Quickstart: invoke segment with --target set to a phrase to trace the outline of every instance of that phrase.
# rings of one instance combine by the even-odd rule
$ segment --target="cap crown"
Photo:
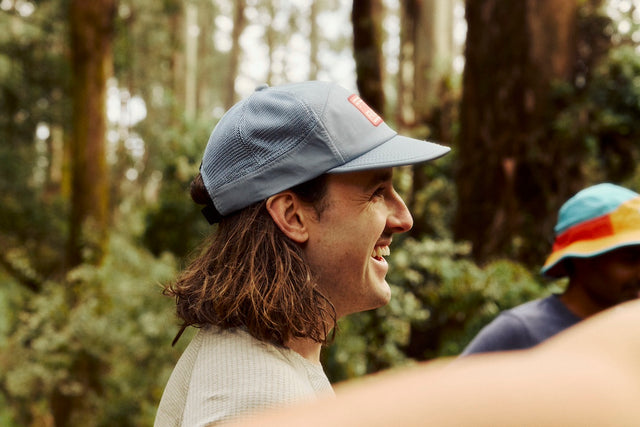
[[[328,172],[339,172],[387,167],[432,159],[448,152],[449,148],[431,143],[398,136],[391,128],[356,95],[333,83],[314,81],[271,87],[262,85],[251,95],[234,106],[222,117],[210,136],[201,165],[201,172],[204,183],[216,209],[223,216]],[[408,147],[402,148],[396,144],[391,144],[389,149],[376,152],[376,148],[394,139]],[[414,146],[417,141],[420,145],[419,150]],[[407,146],[409,140],[414,144]]]

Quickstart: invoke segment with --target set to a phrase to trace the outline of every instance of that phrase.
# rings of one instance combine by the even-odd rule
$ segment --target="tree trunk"
[[[170,68],[172,81],[171,82],[171,88],[175,99],[182,101],[186,98],[184,83],[185,56],[183,47],[186,42],[186,31],[184,28],[184,14],[182,2],[178,0],[173,0],[165,2],[165,10],[169,17],[169,26],[168,30],[171,44],[171,55]],[[172,115],[172,121],[174,116],[177,118],[184,107],[178,103],[174,102],[175,114]]]
[[[396,112],[400,131],[413,133],[416,137],[450,143],[452,138],[451,131],[452,126],[451,111],[453,104],[450,100],[448,80],[451,74],[454,54],[453,31],[453,11],[454,3],[450,0],[409,0],[401,3],[400,10],[401,27],[398,84],[398,101]],[[414,215],[414,226],[409,233],[416,238],[435,232],[430,226],[429,213],[418,196],[428,185],[432,178],[428,173],[429,165],[416,165],[411,168],[413,180],[406,197],[407,205]]]
[[[267,46],[267,54],[268,62],[266,67],[267,74],[264,82],[269,85],[273,85],[275,62],[275,52],[277,48],[277,32],[273,25],[277,11],[277,5],[274,5],[274,2],[270,1],[265,4],[268,15],[269,23],[265,29],[265,42]]]
[[[554,138],[552,124],[557,110],[552,101],[552,82],[557,81],[571,82],[576,58],[577,0],[532,0],[509,2],[493,0],[466,0],[466,17],[468,25],[461,116],[461,126],[456,177],[458,208],[454,224],[455,239],[472,241],[474,258],[481,262],[497,257],[510,257],[532,264],[540,263],[549,246],[547,241],[556,218],[555,206],[584,184],[580,166],[585,151],[575,144]]]
[[[197,70],[197,109],[198,115],[206,114],[212,111],[217,103],[215,95],[215,89],[213,75],[217,74],[218,67],[216,62],[217,58],[214,53],[216,49],[213,37],[215,28],[216,10],[213,2],[205,2],[199,5],[200,10],[198,24],[200,28],[200,34],[198,46],[198,54],[199,60]]]
[[[453,10],[454,2],[450,0],[425,0],[416,4],[415,13],[414,42],[414,109],[416,117],[418,123],[431,123],[431,112],[439,106],[439,95],[443,82],[451,73],[454,49],[453,42]]]
[[[225,109],[227,110],[233,106],[236,102],[235,81],[238,71],[241,52],[240,37],[246,25],[246,20],[244,15],[245,5],[245,0],[236,0],[234,3],[234,24],[232,32],[232,47],[230,53],[228,81],[224,98]]]
[[[360,95],[370,107],[382,114],[384,110],[385,99],[383,85],[382,25],[383,12],[381,0],[353,0],[352,21],[354,37],[354,54],[356,66],[357,84]]]
[[[309,80],[316,80],[318,77],[318,73],[320,69],[320,63],[318,54],[319,50],[319,43],[320,43],[317,19],[318,19],[318,2],[312,0],[309,11],[309,23],[310,27],[309,34],[310,52],[309,61],[310,65],[309,72]]]
[[[71,164],[71,201],[69,238],[67,254],[68,268],[84,262],[96,264],[100,263],[106,251],[109,221],[109,198],[108,171],[105,152],[106,136],[106,86],[108,78],[112,76],[112,41],[117,0],[71,0],[69,4],[69,22],[71,53],[73,118],[70,142]],[[50,398],[51,409],[56,427],[70,426],[72,412],[82,406],[83,399],[69,394],[61,388],[55,388]],[[99,386],[99,372],[95,369],[84,372],[78,372],[72,369],[71,375],[82,384],[90,384],[95,391]],[[68,306],[75,306],[77,296],[70,288]],[[77,363],[84,363],[87,358],[78,354]]]
[[[112,41],[116,8],[116,0],[71,0],[70,5],[70,34],[72,69],[73,131],[70,142],[71,146],[71,206],[69,243],[67,255],[68,265],[72,267],[84,261],[98,264],[102,259],[107,245],[109,218],[109,200],[108,173],[105,153],[106,131],[106,116],[105,112],[107,79],[112,75]]]
[[[408,0],[400,3],[400,43],[398,59],[397,93],[396,120],[399,131],[404,131],[405,128],[412,127],[415,123],[414,100],[414,62],[415,42],[415,37],[417,24],[416,19],[417,15],[418,5],[416,0]]]
[[[198,64],[198,5],[192,2],[187,2],[185,13],[185,106],[185,114],[188,119],[195,119],[197,112],[197,86]]]

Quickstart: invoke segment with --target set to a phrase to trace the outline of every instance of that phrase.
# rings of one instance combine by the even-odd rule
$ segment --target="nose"
[[[400,233],[405,232],[411,229],[413,225],[413,218],[405,203],[398,193],[393,189],[393,197],[389,198],[390,208],[390,214],[387,220],[387,227],[394,233]]]

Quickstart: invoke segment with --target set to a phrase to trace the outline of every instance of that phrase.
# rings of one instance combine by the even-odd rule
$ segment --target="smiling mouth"
[[[388,245],[384,245],[386,246],[376,246],[373,251],[371,255],[374,259],[378,260],[382,260],[384,256],[389,256],[390,254],[390,249]]]

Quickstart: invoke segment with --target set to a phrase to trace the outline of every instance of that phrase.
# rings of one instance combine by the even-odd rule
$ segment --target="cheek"
[[[609,272],[610,277],[617,282],[622,283],[626,283],[632,281],[638,280],[638,269],[635,265],[621,264],[612,266]]]

